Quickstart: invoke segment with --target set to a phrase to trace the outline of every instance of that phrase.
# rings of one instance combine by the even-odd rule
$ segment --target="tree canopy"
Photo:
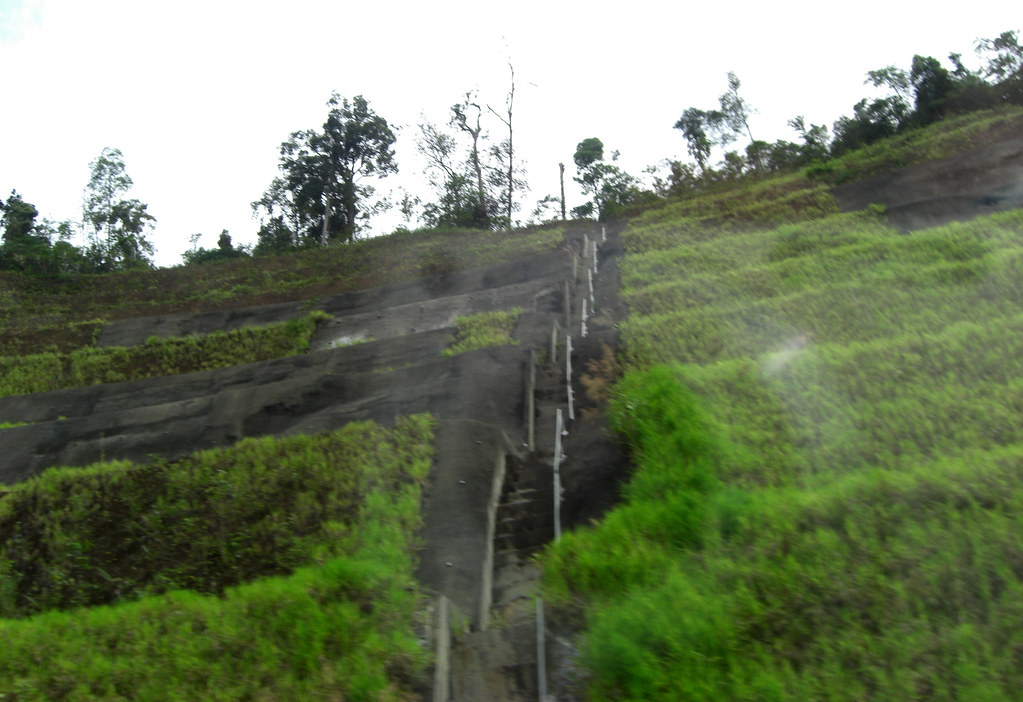
[[[364,180],[369,177],[383,177],[397,172],[393,148],[396,138],[386,120],[375,113],[362,95],[349,100],[334,93],[327,104],[329,109],[322,128],[294,132],[281,144],[279,168],[282,175],[273,181],[261,199],[253,203],[253,209],[264,214],[257,250],[274,250],[353,241],[359,229],[359,224],[370,212],[362,203],[375,192]]]
[[[154,248],[146,237],[156,219],[146,211],[148,206],[138,200],[124,197],[134,183],[127,174],[121,150],[107,147],[90,164],[90,179],[84,191],[83,204],[83,221],[88,230],[89,240],[86,253],[97,270],[106,271],[151,267]]]

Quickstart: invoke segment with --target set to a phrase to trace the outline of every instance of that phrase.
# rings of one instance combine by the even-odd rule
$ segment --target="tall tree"
[[[491,224],[490,208],[488,203],[489,195],[484,183],[484,168],[481,156],[481,148],[482,128],[481,123],[482,109],[478,103],[476,93],[472,91],[466,93],[464,101],[451,106],[451,124],[455,126],[470,137],[471,143],[469,154],[469,162],[476,180],[476,197],[474,219],[474,225],[489,228]],[[452,185],[458,180],[452,175]]]
[[[1017,31],[1007,31],[992,39],[979,39],[976,44],[977,54],[988,54],[988,62],[983,71],[984,75],[993,80],[1002,100],[1023,105],[1023,47],[1019,42]]]
[[[714,120],[711,113],[691,106],[685,110],[679,120],[675,123],[674,127],[682,132],[687,142],[687,149],[690,155],[696,160],[702,174],[707,175],[707,164],[713,143],[707,133],[708,128],[711,128]]]
[[[90,164],[90,179],[84,191],[83,204],[83,221],[88,230],[87,253],[97,270],[109,271],[152,266],[153,246],[146,237],[156,220],[147,210],[147,205],[136,199],[125,197],[134,183],[128,175],[120,150],[107,147]]]
[[[573,215],[580,217],[587,217],[596,214],[598,219],[604,220],[635,200],[639,196],[638,180],[624,171],[614,163],[618,157],[618,152],[612,152],[612,163],[604,162],[603,145],[601,140],[595,137],[586,139],[579,143],[573,158],[577,168],[577,175],[574,180],[582,186],[584,195],[592,196],[592,201],[584,205],[573,209]]]
[[[324,182],[324,204],[325,208],[323,240],[338,239],[347,242],[353,240],[356,232],[360,200],[372,194],[373,190],[362,182],[365,177],[373,176],[380,177],[397,172],[393,149],[396,138],[385,119],[374,113],[360,94],[350,102],[334,92],[328,104],[331,108],[323,128],[322,138],[314,138],[311,145],[320,156],[325,171]],[[344,215],[339,228],[331,223],[336,212]]]
[[[283,175],[274,181],[261,199],[253,203],[253,211],[266,213],[261,232],[259,251],[338,241],[348,242],[354,239],[360,221],[369,215],[360,204],[373,193],[373,188],[364,182],[367,177],[382,177],[397,172],[393,149],[396,137],[385,119],[374,113],[361,95],[350,101],[334,93],[328,103],[329,110],[321,131],[309,130],[294,132],[281,145],[279,167]]]
[[[509,61],[510,77],[510,88],[506,98],[506,110],[507,118],[501,115],[491,107],[487,107],[508,127],[508,139],[501,144],[494,155],[506,155],[507,182],[506,203],[506,217],[508,226],[511,226],[513,209],[513,194],[517,182],[514,175],[513,121],[512,123],[515,88],[515,75],[513,66]]]
[[[12,190],[6,202],[0,202],[0,224],[3,228],[3,242],[8,245],[13,245],[29,236],[35,225],[35,219],[39,214],[37,209],[30,203],[26,202],[16,191]]]
[[[740,97],[738,91],[741,86],[741,82],[733,71],[727,74],[728,80],[728,90],[718,98],[724,122],[733,133],[738,134],[745,128],[751,143],[755,141],[748,123],[748,119],[755,111],[744,98]]]

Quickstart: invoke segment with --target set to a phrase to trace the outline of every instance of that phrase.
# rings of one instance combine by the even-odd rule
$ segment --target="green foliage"
[[[197,233],[192,239],[192,248],[182,254],[183,264],[187,266],[250,257],[249,247],[242,246],[235,248],[232,243],[230,234],[227,230],[223,230],[218,240],[218,247],[214,249],[207,249],[198,247],[198,240],[201,235]]]
[[[334,242],[354,241],[360,221],[369,215],[361,202],[373,193],[372,189],[362,181],[368,176],[381,177],[397,172],[393,148],[396,138],[387,121],[369,108],[367,100],[360,95],[350,100],[334,93],[328,103],[329,110],[321,131],[307,130],[294,132],[280,147],[280,168],[282,176],[274,180],[262,198],[252,204],[254,211],[264,213],[257,252],[268,252]]]
[[[588,700],[709,700],[1016,699],[1021,681],[1014,641],[1023,622],[1023,536],[1013,526],[1023,510],[1023,287],[1022,210],[903,235],[887,225],[880,209],[837,215],[825,191],[792,174],[672,202],[634,218],[623,234],[628,254],[620,269],[630,317],[620,325],[629,369],[613,392],[611,423],[629,442],[636,466],[620,505],[599,524],[567,534],[543,554],[545,592],[562,607],[578,609],[585,622],[581,659],[589,672]],[[935,126],[848,156],[834,171],[865,173],[910,153],[910,144],[935,155],[1019,124],[1019,112],[1001,111]]]
[[[449,357],[470,351],[495,346],[517,344],[512,335],[522,309],[516,307],[506,311],[483,312],[461,317],[455,320],[455,331],[447,347],[442,352],[442,356]]]
[[[147,210],[147,206],[136,199],[123,199],[133,182],[126,172],[122,154],[119,149],[105,148],[90,165],[91,177],[84,194],[83,221],[90,228],[87,255],[96,271],[108,271],[152,267],[151,257],[155,250],[145,236],[156,220]]]
[[[265,699],[299,700],[323,698],[406,700],[427,661],[412,632],[420,598],[415,586],[413,557],[420,493],[431,463],[432,419],[422,415],[399,420],[393,430],[362,422],[324,436],[247,440],[233,449],[203,452],[179,464],[140,467],[118,464],[52,471],[33,481],[10,489],[2,504],[5,539],[1,596],[6,607],[36,606],[61,588],[75,601],[78,588],[113,602],[201,581],[197,573],[233,569],[263,548],[263,573],[278,574],[224,589],[225,582],[201,584],[215,595],[180,589],[130,602],[0,622],[5,645],[0,658],[0,693],[19,700],[94,699]],[[45,573],[53,586],[19,602],[17,594],[34,574]],[[13,559],[32,556],[19,533],[36,545],[37,570],[12,568]],[[22,510],[38,528],[34,531],[11,518]]]
[[[0,396],[35,393],[74,387],[201,371],[305,353],[318,323],[329,317],[318,310],[300,318],[262,327],[249,327],[227,332],[214,332],[204,336],[152,338],[137,347],[85,347],[67,353],[53,352],[30,355],[0,357]]]

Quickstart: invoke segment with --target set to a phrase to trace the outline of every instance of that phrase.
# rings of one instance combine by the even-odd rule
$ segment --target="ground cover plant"
[[[0,693],[13,700],[166,699],[406,699],[426,661],[413,632],[419,600],[413,573],[414,532],[419,522],[420,493],[431,463],[433,421],[427,414],[400,419],[392,430],[370,423],[354,423],[327,435],[245,440],[232,448],[205,451],[178,462],[138,466],[122,463],[53,470],[25,483],[6,488],[0,506],[0,562],[4,571],[0,596],[4,616],[23,618],[1,620]]]
[[[1023,505],[1023,327],[1023,212],[1017,210],[905,235],[889,228],[878,210],[841,214],[821,212],[783,224],[693,217],[689,213],[716,203],[691,203],[674,214],[635,218],[626,229],[622,281],[631,316],[622,326],[626,375],[613,392],[611,420],[630,445],[636,467],[621,504],[601,525],[569,533],[543,556],[546,594],[586,622],[582,645],[591,699],[722,700],[891,700],[1018,699],[1023,659],[1018,634],[1023,618],[1023,534],[1017,527]]]
[[[84,347],[66,353],[56,352],[0,357],[0,396],[36,393],[68,388],[209,370],[217,368],[290,356],[307,351],[317,324],[330,318],[325,312],[314,311],[302,317],[271,325],[246,327],[237,330],[184,337],[151,338],[141,345],[132,347]]]
[[[457,318],[454,332],[447,347],[442,351],[442,356],[449,357],[470,351],[495,346],[516,344],[512,335],[518,320],[522,312],[521,308],[516,307],[509,310],[477,313]]]
[[[45,278],[12,272],[0,272],[0,355],[14,355],[56,350],[69,351],[91,342],[105,321],[158,314],[215,310],[308,299],[374,286],[402,282],[502,262],[520,256],[557,250],[563,243],[565,227],[578,226],[568,223],[556,226],[504,231],[450,230],[399,233],[320,249],[249,259],[228,260],[209,265],[98,275],[83,275]]]

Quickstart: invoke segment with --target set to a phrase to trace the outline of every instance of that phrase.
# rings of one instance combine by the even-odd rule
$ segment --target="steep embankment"
[[[554,450],[554,405],[568,402],[566,374],[573,365],[579,419],[572,431],[577,440],[561,470],[568,497],[561,522],[567,527],[599,515],[614,499],[622,461],[595,413],[613,371],[591,370],[597,392],[588,398],[578,375],[614,345],[617,310],[613,245],[597,249],[598,231],[575,228],[547,254],[519,256],[505,263],[462,269],[449,265],[443,272],[397,284],[330,295],[311,301],[117,320],[104,325],[97,336],[99,347],[130,347],[164,338],[251,329],[254,324],[279,324],[317,310],[332,317],[319,323],[308,353],[205,371],[0,398],[0,422],[18,425],[2,429],[6,452],[0,460],[0,479],[9,484],[27,480],[53,466],[81,466],[100,459],[145,462],[186,458],[198,449],[231,446],[245,437],[326,433],[364,419],[391,426],[399,416],[428,413],[435,418],[435,457],[423,508],[419,579],[428,592],[437,593],[477,631],[486,629],[495,609],[524,601],[535,579],[527,558],[554,533],[551,466]],[[475,335],[476,318],[500,310],[515,310],[510,339],[494,342]],[[77,579],[75,567],[117,574],[100,547],[90,547],[87,561],[69,560],[55,551],[58,562],[72,565],[67,577]],[[452,668],[443,668],[437,685],[452,683],[472,698],[459,683],[475,676],[457,656]],[[102,698],[104,685],[126,685],[123,671],[108,680],[100,674],[84,684]],[[453,354],[456,321],[468,345],[501,345]],[[536,690],[536,654],[527,652],[526,667],[533,670],[522,690]],[[59,681],[39,680],[40,689],[59,690]],[[606,261],[609,272],[593,277],[593,265]],[[564,356],[573,330],[575,341],[570,363]],[[133,540],[127,537],[117,551],[131,552]],[[74,470],[63,474],[74,495]],[[117,659],[115,651],[94,654]]]
[[[1009,141],[974,148],[962,156],[843,186],[834,193],[850,209],[872,202],[890,203],[893,224],[908,226],[921,215],[952,223],[933,229],[898,231],[880,209],[839,213],[824,191],[813,193],[796,179],[737,188],[639,215],[624,232],[623,293],[631,314],[621,328],[627,368],[612,410],[613,423],[627,436],[636,465],[623,501],[598,527],[576,530],[544,553],[545,592],[559,603],[558,615],[581,625],[582,676],[568,699],[722,700],[1015,699],[1020,686],[1017,638],[1023,592],[1018,521],[1022,507],[1019,330],[1023,314],[1020,290],[1022,210],[1017,209],[1021,158],[1017,132]],[[1005,211],[976,217],[979,208]]]

